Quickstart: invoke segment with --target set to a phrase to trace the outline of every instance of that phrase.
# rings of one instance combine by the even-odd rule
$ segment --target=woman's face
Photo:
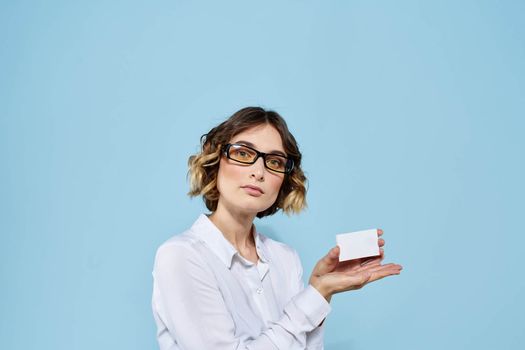
[[[284,179],[284,174],[271,171],[265,167],[263,158],[259,157],[254,164],[242,164],[230,159],[223,155],[221,158],[217,178],[217,188],[220,193],[218,207],[224,206],[231,211],[254,214],[265,210],[274,204]],[[234,136],[228,143],[243,144],[264,153],[285,153],[280,135],[274,127],[268,124],[263,124],[249,129]]]

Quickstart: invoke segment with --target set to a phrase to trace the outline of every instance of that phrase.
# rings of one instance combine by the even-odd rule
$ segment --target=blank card
[[[340,248],[340,255],[339,260],[343,261],[366,257],[381,255],[379,250],[377,229],[370,229],[368,230],[358,231],[354,232],[339,234],[336,235],[336,240],[337,244]]]

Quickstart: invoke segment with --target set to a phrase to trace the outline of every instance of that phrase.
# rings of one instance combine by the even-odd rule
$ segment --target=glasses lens
[[[270,154],[266,156],[266,165],[269,169],[280,172],[285,172],[287,169],[286,164],[287,166],[287,158],[286,158],[282,156]]]
[[[247,147],[240,145],[231,145],[228,152],[229,154],[229,158],[230,158],[237,161],[247,163],[253,163],[257,156],[257,153],[253,150]]]

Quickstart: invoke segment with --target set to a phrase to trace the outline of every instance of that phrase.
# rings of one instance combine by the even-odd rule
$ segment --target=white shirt
[[[253,230],[259,262],[255,264],[242,257],[205,214],[201,214],[189,230],[173,237],[161,245],[157,251],[153,273],[154,278],[152,304],[154,317],[157,325],[157,338],[161,350],[256,349],[264,350],[277,349],[323,349],[323,327],[319,325],[331,310],[330,305],[318,291],[310,285],[304,289],[302,278],[302,267],[297,253],[287,245],[273,240]]]

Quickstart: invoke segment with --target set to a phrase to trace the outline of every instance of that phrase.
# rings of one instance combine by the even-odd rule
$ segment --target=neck
[[[208,217],[222,233],[227,240],[234,246],[241,255],[245,256],[247,251],[251,250],[255,245],[252,233],[252,226],[255,215],[251,214],[235,213],[220,205],[220,202],[216,210]]]

